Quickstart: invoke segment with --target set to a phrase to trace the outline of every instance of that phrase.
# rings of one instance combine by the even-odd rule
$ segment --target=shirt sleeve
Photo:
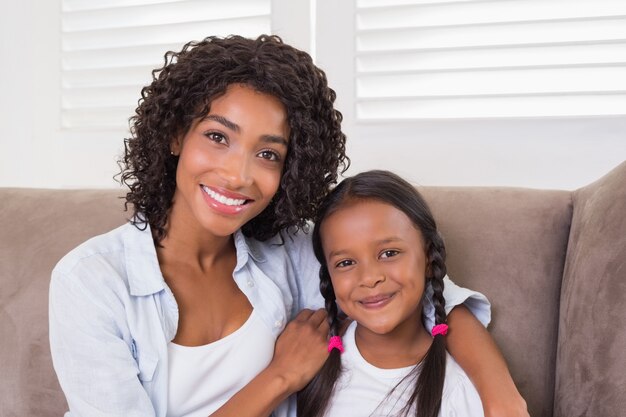
[[[298,311],[304,308],[316,309],[324,307],[324,301],[319,289],[319,271],[320,265],[314,254],[312,246],[311,232],[307,233],[299,231],[292,239],[289,243],[288,248],[289,255],[292,261],[298,290],[297,298]]]
[[[117,300],[113,290],[99,283],[106,280],[82,280],[73,274],[63,274],[55,271],[52,275],[49,297],[49,321],[51,353],[55,370],[69,406],[69,411],[65,417],[108,417],[121,416],[148,417],[155,416],[155,411],[149,398],[141,383],[140,378],[151,380],[154,370],[145,359],[147,365],[142,372],[134,355],[122,336],[123,330],[120,321],[125,317],[122,302]],[[144,371],[152,368],[152,373]]]
[[[444,279],[444,289],[443,294],[446,304],[445,309],[447,315],[455,307],[462,304],[466,306],[485,327],[490,323],[491,317],[491,313],[490,304],[488,300],[483,294],[457,285],[447,276]],[[424,295],[423,307],[425,326],[427,330],[431,330],[435,323],[435,309],[432,300],[433,291],[429,282]]]

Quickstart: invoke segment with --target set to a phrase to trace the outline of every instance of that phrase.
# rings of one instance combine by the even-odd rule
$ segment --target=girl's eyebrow
[[[388,238],[381,239],[376,241],[377,244],[384,244],[403,241],[404,240],[398,237],[386,237]]]
[[[374,242],[377,246],[392,243],[399,242],[403,242],[403,239],[402,239],[398,237],[388,237],[386,238],[377,240]],[[343,249],[338,249],[340,250],[336,250],[329,252],[328,257],[329,259],[336,256],[342,256],[348,253],[350,251]]]
[[[227,128],[237,133],[240,133],[241,129],[239,125],[222,116],[216,115],[207,115],[202,118],[202,121],[211,120],[221,124]],[[277,135],[264,135],[260,138],[264,141],[263,142],[280,144],[288,148],[288,141],[284,137]]]
[[[330,259],[334,257],[343,255],[347,253],[349,251],[345,250],[335,250],[337,251],[332,251],[328,254],[328,258]]]

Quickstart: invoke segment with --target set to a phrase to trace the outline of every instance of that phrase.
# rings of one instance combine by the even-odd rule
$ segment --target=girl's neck
[[[372,365],[384,369],[394,369],[406,367],[414,365],[420,362],[426,354],[432,343],[432,339],[423,326],[420,315],[419,320],[407,320],[388,333],[384,334],[378,334],[373,332],[361,325],[357,324],[355,335],[355,341],[360,353],[365,360]]]

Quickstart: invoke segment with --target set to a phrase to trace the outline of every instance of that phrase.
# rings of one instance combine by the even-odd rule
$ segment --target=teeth
[[[228,198],[224,196],[213,191],[207,187],[206,186],[202,186],[203,190],[212,198],[221,203],[225,205],[232,206],[242,205],[244,204],[246,200],[244,199],[234,199]]]

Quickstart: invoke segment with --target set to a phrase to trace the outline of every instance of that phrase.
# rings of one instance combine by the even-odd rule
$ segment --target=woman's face
[[[176,178],[177,185],[171,217],[177,216],[188,222],[193,222],[202,229],[216,236],[228,236],[264,210],[268,205],[278,189],[288,149],[289,129],[285,107],[278,99],[270,95],[258,92],[245,85],[233,84],[227,88],[226,93],[211,102],[208,114],[193,123],[187,133],[172,144],[172,152],[179,156]]]

